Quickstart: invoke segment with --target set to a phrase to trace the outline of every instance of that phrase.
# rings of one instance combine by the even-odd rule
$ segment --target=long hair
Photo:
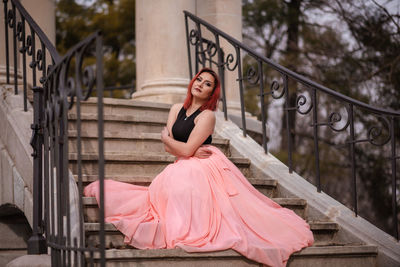
[[[183,107],[186,109],[188,109],[192,102],[192,98],[193,98],[191,91],[194,82],[201,73],[206,72],[210,74],[214,77],[214,87],[212,92],[207,102],[203,104],[200,108],[201,111],[208,109],[213,111],[216,110],[218,101],[220,96],[220,81],[218,76],[212,69],[208,68],[203,68],[196,74],[190,82],[188,86],[188,89],[186,98],[184,102]]]

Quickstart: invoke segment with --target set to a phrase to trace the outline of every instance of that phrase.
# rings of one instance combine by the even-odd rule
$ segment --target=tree
[[[337,1],[325,1],[289,0],[285,1],[265,0],[243,1],[243,17],[244,39],[247,44],[266,56],[299,73],[304,75],[325,86],[361,101],[382,107],[388,107],[400,111],[400,55],[399,14],[392,13],[374,0],[368,2],[355,0]],[[390,167],[386,158],[388,150],[387,145],[379,147],[368,144],[356,145],[357,172],[359,191],[359,204],[363,216],[371,220],[388,232],[390,228],[390,179]],[[348,131],[336,133],[328,127],[319,127],[320,166],[323,190],[352,208],[351,193],[346,193],[350,182],[343,173],[350,173],[349,154],[347,147]],[[295,171],[313,182],[315,163],[313,145],[313,136],[310,118],[292,112],[291,123],[292,137],[295,141],[296,151],[294,155]],[[357,122],[357,138],[364,139],[369,128],[378,125],[384,125],[377,117],[357,108],[354,115]],[[337,112],[346,115],[343,104],[329,97],[318,95],[318,103],[321,110],[320,121],[327,121],[330,113]],[[289,81],[290,97],[289,106],[293,108],[298,95],[310,96],[309,89],[294,81]],[[286,163],[287,153],[285,133],[281,131],[282,140],[280,149],[273,152]],[[264,73],[268,84],[280,75],[266,67]],[[247,99],[254,101],[254,86],[247,85]],[[259,114],[258,106],[247,102],[248,111],[255,110],[255,114]],[[245,58],[244,70],[249,69],[252,63],[249,58]],[[400,144],[400,136],[396,135],[396,142]],[[284,117],[279,127],[284,128]],[[271,100],[266,100],[267,106]],[[388,133],[386,128],[383,135]]]
[[[96,30],[100,30],[103,32],[104,44],[104,80],[106,86],[115,86],[133,84],[136,75],[135,66],[135,20],[134,16],[135,12],[135,0],[105,0],[89,1],[87,0],[80,4],[75,0],[58,0],[56,14],[56,35],[57,49],[61,54],[65,53],[74,45]],[[121,91],[118,96],[122,97]]]

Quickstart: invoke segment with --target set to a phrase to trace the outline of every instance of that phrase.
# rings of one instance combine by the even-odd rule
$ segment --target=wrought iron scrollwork
[[[190,31],[189,38],[191,45],[195,45],[198,44],[200,39],[198,30],[194,29],[193,29]]]
[[[305,115],[309,113],[312,110],[313,106],[312,102],[310,100],[308,104],[308,98],[303,94],[300,95],[298,95],[296,101],[296,109],[299,114]],[[307,103],[309,107],[304,110],[302,110],[302,107],[306,107]]]
[[[229,53],[226,57],[224,64],[229,71],[233,71],[237,68],[238,64],[238,59],[239,61],[237,54],[236,57],[231,53]],[[232,64],[233,63],[235,64]]]
[[[329,121],[328,126],[334,131],[339,132],[343,131],[347,129],[350,123],[349,116],[349,110],[347,106],[346,105],[347,118],[343,126],[339,128],[336,128],[335,125],[339,125],[340,122],[342,122],[343,116],[338,112],[332,112],[329,116]]]
[[[216,55],[218,51],[217,47],[215,43],[209,40],[204,38],[200,38],[201,41],[197,42],[196,45],[198,49],[198,51],[197,55],[199,63],[204,65],[208,61],[212,63],[213,64],[217,64],[217,60],[213,60],[213,59]],[[205,48],[202,48],[204,44]]]
[[[259,82],[260,77],[259,73],[260,72],[253,67],[255,66],[250,66],[247,71],[245,77],[244,75],[243,79],[246,79],[249,84],[253,85],[257,85]]]
[[[10,9],[7,14],[7,22],[9,27],[12,28],[14,27],[14,13],[12,9]]]
[[[33,35],[28,35],[26,39],[26,50],[28,55],[31,56],[32,56],[33,52],[32,36]]]
[[[279,99],[283,97],[285,93],[285,91],[282,87],[280,94],[279,92],[280,90],[280,85],[278,81],[274,80],[273,80],[270,87],[270,90],[272,98],[277,99]]]
[[[355,143],[368,142],[373,145],[378,146],[383,146],[389,142],[391,140],[392,136],[390,130],[390,123],[388,119],[386,117],[382,116],[377,116],[378,120],[383,124],[381,125],[373,125],[369,127],[367,131],[366,138],[362,139],[354,140],[353,142]],[[384,133],[384,129],[388,130],[387,131],[387,135],[385,137]]]
[[[23,39],[23,26],[22,21],[19,21],[17,24],[16,30],[16,34],[18,41],[22,41]]]
[[[41,129],[40,125],[38,124],[31,124],[32,133],[30,141],[30,144],[33,149],[33,151],[31,155],[33,158],[37,158],[38,155],[37,140],[39,137],[39,132]]]

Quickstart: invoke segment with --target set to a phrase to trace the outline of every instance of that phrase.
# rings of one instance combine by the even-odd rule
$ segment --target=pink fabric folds
[[[139,249],[171,248],[179,247],[189,252],[220,251],[232,248],[248,258],[270,266],[285,266],[290,255],[294,252],[313,244],[313,236],[308,224],[291,210],[283,208],[256,190],[241,173],[234,164],[229,161],[220,150],[212,146],[208,146],[212,151],[212,155],[208,159],[191,158],[180,158],[165,168],[153,181],[149,187],[138,186],[109,180],[105,180],[105,211],[106,221],[114,224],[125,236],[125,242]],[[98,181],[87,186],[84,192],[86,196],[94,196],[98,201]]]

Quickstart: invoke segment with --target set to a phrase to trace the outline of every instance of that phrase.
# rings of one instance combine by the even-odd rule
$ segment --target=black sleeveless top
[[[189,136],[195,125],[194,123],[194,119],[201,113],[200,109],[198,109],[188,117],[186,115],[186,110],[182,107],[177,116],[177,118],[172,128],[172,133],[175,140],[184,142],[186,143],[189,137]],[[212,140],[212,136],[210,135],[204,142],[203,144],[211,144]]]

